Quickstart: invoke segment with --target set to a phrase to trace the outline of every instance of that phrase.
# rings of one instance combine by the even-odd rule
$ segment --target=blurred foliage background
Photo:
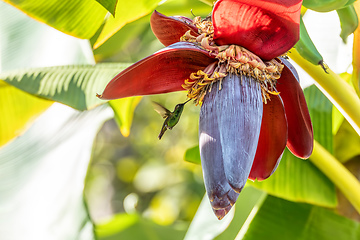
[[[116,123],[113,119],[106,122],[96,137],[85,191],[88,198],[90,210],[96,221],[108,217],[117,212],[138,212],[163,225],[171,224],[177,221],[187,221],[191,220],[204,193],[201,166],[184,161],[184,154],[187,149],[196,145],[198,140],[198,124],[199,108],[192,105],[186,106],[182,117],[177,127],[170,131],[167,131],[160,142],[157,138],[163,119],[153,109],[151,101],[161,102],[166,106],[172,107],[185,100],[185,93],[176,93],[170,98],[166,96],[146,97],[140,102],[135,112],[130,135],[126,137],[122,136]]]
[[[167,94],[144,97],[136,108],[134,115],[130,136],[124,137],[120,132],[118,126],[113,119],[106,122],[96,137],[90,166],[86,184],[85,193],[88,198],[89,208],[95,222],[111,217],[115,213],[138,213],[161,225],[183,224],[183,231],[192,219],[205,192],[202,177],[201,166],[184,161],[184,155],[186,150],[198,144],[198,120],[200,108],[193,105],[187,105],[179,123],[173,130],[167,131],[160,142],[157,138],[164,120],[154,110],[151,101],[159,102],[171,110],[177,104],[186,101],[186,92],[171,93],[171,97]],[[152,32],[149,23],[150,14],[149,14],[125,26],[102,45],[93,51],[97,62],[135,62],[161,49],[163,45],[158,41]],[[170,1],[164,5],[157,8],[158,11],[168,15],[180,15],[192,18],[192,13],[206,17],[211,10],[210,6],[195,0],[187,0],[185,1]],[[90,41],[94,43],[97,35]]]

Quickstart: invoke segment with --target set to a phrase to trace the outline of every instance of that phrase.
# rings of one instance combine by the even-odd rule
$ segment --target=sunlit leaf
[[[47,24],[65,33],[79,38],[88,39],[94,35],[102,23],[107,12],[97,1],[80,0],[75,1],[69,0],[64,0],[60,1],[54,0],[29,0],[25,1],[9,0],[3,0],[24,12],[29,16],[39,21]]]
[[[111,237],[111,236],[123,231],[128,228],[135,224],[139,221],[140,216],[136,214],[117,214],[111,220],[96,225],[96,232],[99,237],[104,238]]]
[[[211,6],[215,3],[214,2],[213,0],[198,0],[205,3]]]
[[[117,74],[128,66],[128,64],[123,64],[103,63],[105,64],[89,65],[80,65],[64,66],[44,68],[27,69],[0,73],[0,79],[5,81],[14,86],[31,94],[55,101],[57,101],[79,110],[83,110],[90,109],[104,102],[96,97],[96,93],[101,93],[109,81]]]
[[[36,118],[53,103],[50,101],[38,98],[24,92],[0,80],[0,116],[2,116],[0,123],[0,147],[6,143],[10,140],[22,133]]]
[[[350,5],[336,10],[337,13],[339,17],[341,27],[341,31],[340,36],[345,44],[346,42],[347,44],[347,39],[349,36],[351,34],[357,29],[358,25],[358,17],[355,10],[354,6],[352,4]]]
[[[355,205],[353,199],[350,203],[349,199],[349,195],[345,196],[343,191],[337,191],[338,195],[338,205],[336,209],[337,213],[350,219],[357,220],[355,221],[360,222],[360,215],[358,211],[356,210]],[[359,181],[360,179],[360,155],[357,156],[345,162],[344,165]],[[335,146],[335,153],[336,151],[336,144]],[[336,140],[336,135],[335,138]]]
[[[197,164],[201,164],[200,152],[199,151],[199,147],[197,144],[197,146],[187,149],[185,153],[184,160],[190,162]]]
[[[185,234],[184,230],[176,228],[169,226],[163,226],[159,225],[136,214],[118,214],[108,221],[104,223],[98,224],[96,227],[96,234],[99,240],[107,240],[130,239],[152,240],[155,239],[168,239],[177,240],[183,239],[184,234]]]
[[[134,111],[136,107],[141,100],[142,97],[128,97],[130,98],[126,98],[114,100],[109,101],[109,104],[112,108],[114,112],[115,116],[115,120],[118,125],[123,136],[127,137],[130,133],[130,129],[133,117]]]
[[[0,231],[3,239],[51,239],[55,240],[72,239],[94,239],[92,225],[84,203],[83,195],[84,181],[90,159],[94,137],[103,122],[112,116],[112,110],[104,106],[91,111],[79,112],[59,104],[54,104],[49,110],[42,114],[23,136],[0,148],[0,207]]]
[[[157,11],[167,16],[185,16],[191,18],[195,16],[200,16],[204,17],[208,16],[211,12],[213,3],[215,1],[209,0],[200,1],[198,0],[178,0],[176,1],[167,1],[156,8]]]
[[[137,1],[119,1],[116,8],[115,15],[115,19],[112,15],[108,18],[102,31],[99,37],[95,43],[93,48],[97,48],[124,26],[126,24],[136,20],[148,14],[154,10],[161,0],[141,0]]]
[[[119,0],[95,0],[98,2],[106,9],[114,16],[115,14],[116,5],[118,1]]]
[[[333,153],[333,146],[332,123],[332,108],[333,108],[332,104],[322,92],[314,85],[312,85],[304,90],[304,94],[306,99],[309,111],[311,118],[314,131],[314,139],[317,141],[331,153]]]
[[[225,240],[234,239],[243,224],[252,210],[255,205],[262,199],[265,193],[256,189],[248,186],[243,189],[241,194],[240,194],[235,206],[228,214],[223,220],[219,221],[215,216],[213,212],[207,196],[205,195],[193,220],[191,224],[185,237],[185,240],[196,239],[194,240],[209,239]]]
[[[72,64],[93,64],[94,60],[89,42],[83,40],[77,39],[62,33],[46,25],[26,16],[20,11],[5,2],[0,1],[0,71],[5,71],[22,68],[45,67],[50,66]]]
[[[0,71],[11,70],[20,68],[46,66],[69,64],[90,64],[94,62],[91,49],[89,43],[64,34],[46,25],[28,17],[21,12],[5,2],[0,1]],[[0,114],[2,117],[0,123],[0,146],[22,133],[28,128],[31,124],[52,102],[32,96],[0,80]]]
[[[323,208],[310,205],[291,202],[273,197],[268,196],[247,228],[240,232],[236,239],[251,240],[265,239],[270,240],[287,240],[291,239],[304,240],[320,240],[318,239],[335,240],[343,239],[352,240],[356,240],[360,238],[360,225],[359,223],[338,215],[331,211]]]
[[[184,239],[187,240],[199,240],[212,239],[217,236],[225,230],[231,222],[233,220],[235,208],[232,209],[220,222],[217,218],[213,212],[212,208],[208,199],[207,194],[205,194],[193,219],[189,227],[186,235]]]
[[[120,61],[124,59],[128,62],[133,61],[133,59],[138,60],[134,54],[134,50],[129,52],[129,50],[134,42],[136,42],[140,39],[142,41],[142,45],[146,43],[147,48],[149,43],[147,39],[143,38],[141,34],[147,30],[150,26],[148,20],[142,18],[138,20],[127,24],[112,36],[103,44],[97,48],[93,51],[96,59],[98,62],[110,57],[115,56],[120,58]],[[138,48],[135,49],[138,50]]]
[[[302,160],[295,157],[286,149],[279,165],[277,169],[273,175],[267,179],[261,182],[255,182],[247,181],[252,185],[267,192],[272,195],[293,201],[304,202],[331,207],[336,207],[336,200],[335,187],[329,179],[309,161]]]
[[[102,61],[107,58],[116,59],[116,61],[125,62],[133,62],[147,56],[160,49],[162,45],[155,37],[151,30],[149,22],[150,20],[150,14],[145,16],[127,24],[118,31],[99,47],[94,50],[95,57],[97,61]],[[176,1],[167,1],[156,7],[156,10],[168,16],[181,15],[193,18],[192,13],[198,16],[206,17],[211,11],[211,7],[197,0],[178,0]],[[94,36],[91,40],[93,45],[94,44],[98,36]]]
[[[265,192],[257,190],[257,189],[252,187],[248,185],[242,191],[240,195],[235,206],[235,214],[233,220],[225,231],[214,239],[219,240],[223,240],[234,239],[238,233],[240,229],[245,223],[248,218],[251,218],[252,213],[263,201],[267,195]]]
[[[334,138],[335,157],[341,162],[345,162],[360,154],[360,137],[351,126],[347,121],[343,121],[343,122],[339,130]]]
[[[335,207],[337,203],[336,198],[336,193],[334,185],[328,178],[309,161],[305,161],[297,158],[291,154],[287,149],[284,154],[278,168],[272,176],[264,181],[260,182],[249,182],[253,185],[268,192],[273,195],[289,200],[303,202],[329,207]],[[314,85],[305,90],[305,94],[314,129],[314,138],[318,141],[331,152],[333,151],[332,124],[332,105],[327,99]]]

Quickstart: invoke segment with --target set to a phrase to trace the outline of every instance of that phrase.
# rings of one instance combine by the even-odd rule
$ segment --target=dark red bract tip
[[[187,31],[191,30],[191,34],[194,36],[200,35],[198,33],[198,29],[192,24],[192,20],[185,17],[168,17],[156,11],[155,10],[151,16],[150,22],[152,30],[155,35],[159,40],[162,43],[166,46],[173,44],[180,41],[180,39]]]

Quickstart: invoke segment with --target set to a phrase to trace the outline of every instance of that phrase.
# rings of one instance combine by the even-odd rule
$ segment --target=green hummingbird
[[[158,135],[159,140],[160,140],[167,129],[169,129],[171,130],[179,121],[181,115],[183,111],[185,104],[191,100],[192,99],[190,99],[185,102],[180,104],[178,104],[176,105],[173,112],[172,112],[160,104],[156,102],[153,102],[155,111],[157,111],[165,120],[161,129],[159,136]]]

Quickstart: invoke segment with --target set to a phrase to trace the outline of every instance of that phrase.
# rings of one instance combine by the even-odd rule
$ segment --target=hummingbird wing
[[[152,102],[154,107],[154,110],[160,114],[164,119],[168,117],[169,116],[171,112],[163,106],[160,104],[156,102]]]

